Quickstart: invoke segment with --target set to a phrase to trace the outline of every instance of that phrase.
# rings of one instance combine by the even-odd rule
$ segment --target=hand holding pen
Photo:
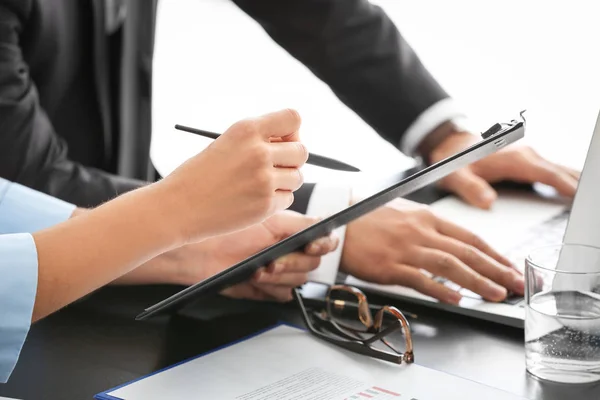
[[[196,156],[189,159],[170,175],[163,186],[169,186],[169,191],[185,193],[172,208],[186,209],[192,207],[211,210],[209,214],[203,215],[201,220],[189,221],[194,224],[212,229],[214,235],[242,229],[264,220],[277,212],[288,208],[294,200],[293,192],[303,185],[303,176],[300,170],[307,158],[307,150],[300,142],[298,133],[301,121],[297,111],[283,110],[254,118],[241,121],[234,124],[223,134],[221,138]]]
[[[317,166],[334,170],[353,172],[360,172],[360,169],[346,163],[337,160],[312,153],[309,153],[306,163]],[[217,139],[220,135],[220,134],[212,132],[179,125],[175,125],[175,129],[191,133],[212,139]]]

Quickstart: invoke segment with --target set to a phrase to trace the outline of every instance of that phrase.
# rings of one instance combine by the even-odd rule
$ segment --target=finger
[[[459,293],[440,283],[436,282],[429,277],[420,272],[418,268],[407,266],[396,266],[394,269],[396,277],[395,279],[396,283],[416,290],[421,293],[439,300],[445,303],[454,304],[458,304],[462,297]]]
[[[563,172],[564,172],[575,179],[579,181],[579,180],[581,176],[581,171],[561,164],[553,163],[554,166]]]
[[[526,176],[531,183],[535,182],[539,182],[553,187],[562,195],[570,197],[574,197],[577,187],[577,180],[568,173],[564,171],[560,168],[547,161],[542,159],[533,162],[528,168],[530,170],[526,172]]]
[[[485,299],[491,301],[501,301],[507,296],[507,290],[489,279],[483,276],[466,265],[454,255],[438,249],[420,248],[415,253],[410,262],[429,271],[435,275],[447,278],[453,282],[480,295]]]
[[[455,239],[439,235],[431,237],[429,243],[432,247],[447,253],[453,254],[469,268],[490,279],[496,283],[520,295],[524,295],[524,277],[513,268],[502,264],[487,255],[478,249],[470,245]],[[462,283],[454,281],[459,284]]]
[[[280,286],[286,286],[290,288],[297,287],[303,285],[308,279],[307,273],[272,273],[264,272],[254,279],[253,278],[253,282],[261,284],[266,284]]]
[[[275,186],[277,190],[295,191],[299,189],[302,185],[304,180],[303,175],[300,169],[294,168],[274,168],[274,176]]]
[[[267,272],[272,274],[295,273],[306,273],[315,270],[319,266],[321,258],[317,256],[310,256],[300,252],[295,252],[280,258],[275,261],[267,268]]]
[[[299,114],[296,110],[290,109],[285,109],[283,110],[267,114],[257,118],[256,120],[260,134],[266,139],[273,138],[279,138],[284,141],[299,141],[299,133],[298,133],[301,123],[301,119]]]
[[[250,299],[254,300],[263,301],[271,300],[271,296],[264,292],[259,288],[252,285],[248,283],[243,283],[228,288],[221,291],[221,294],[232,298],[239,299]]]
[[[289,191],[277,190],[274,195],[272,206],[271,214],[284,210],[288,208],[293,204],[294,198],[293,192]]]
[[[578,181],[581,179],[581,172],[577,171],[567,171],[568,174]]]
[[[261,297],[266,300],[272,300],[282,302],[287,302],[293,300],[292,293],[292,288],[284,286],[273,285],[267,284],[260,284],[251,282],[252,287],[253,286],[261,292]]]
[[[578,181],[580,180],[581,176],[581,171],[571,168],[565,166],[561,166],[559,167],[569,175]]]
[[[470,169],[466,168],[455,172],[442,180],[442,187],[456,194],[470,204],[483,209],[489,209],[497,197],[496,191],[482,178],[473,173]]]
[[[462,242],[470,245],[476,248],[491,257],[495,260],[507,266],[513,266],[510,260],[509,260],[494,249],[482,239],[473,233],[451,222],[438,217],[436,220],[436,230],[442,235],[454,238]]]
[[[274,237],[282,239],[289,236],[314,224],[320,220],[318,218],[310,217],[301,214],[293,211],[286,211],[282,212],[279,212],[263,222],[263,226],[269,230]]]
[[[274,142],[269,145],[270,150],[272,155],[273,165],[277,167],[295,167],[299,168],[305,164],[308,158],[308,152],[305,146],[299,142]]]
[[[322,238],[315,241],[306,246],[305,251],[306,255],[318,256],[322,256],[327,254],[336,250],[339,244],[339,237],[332,235]]]

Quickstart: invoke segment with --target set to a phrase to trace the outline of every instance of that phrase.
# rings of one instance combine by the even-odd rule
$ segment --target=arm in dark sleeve
[[[368,0],[296,0],[274,1],[234,0],[246,13],[259,22],[269,35],[293,56],[303,63],[317,76],[330,86],[337,96],[388,141],[398,148],[404,133],[420,114],[439,101],[449,96],[424,67],[416,54],[400,34],[394,24],[381,8],[371,4]]]
[[[66,143],[56,134],[47,115],[40,105],[36,87],[28,71],[19,43],[23,27],[31,10],[31,1],[15,0],[4,1],[0,8],[0,177],[25,185],[82,207],[95,206],[122,193],[141,186],[142,182],[116,177],[92,168],[87,168],[68,159]]]

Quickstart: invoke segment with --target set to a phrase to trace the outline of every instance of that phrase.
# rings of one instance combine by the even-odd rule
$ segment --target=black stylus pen
[[[351,172],[360,172],[360,169],[346,163],[333,159],[312,153],[309,153],[307,163],[313,165],[334,170],[337,170]],[[208,131],[202,130],[180,125],[175,125],[175,129],[195,134],[212,139],[217,139],[220,135],[220,134]]]

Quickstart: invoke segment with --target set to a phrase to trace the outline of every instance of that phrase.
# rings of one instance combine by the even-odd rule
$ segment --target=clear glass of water
[[[526,365],[528,371],[536,377],[546,380],[565,383],[584,383],[600,381],[600,248],[581,245],[569,245],[565,244],[540,248],[530,253],[526,260],[525,270],[526,280],[526,312],[525,331]]]

